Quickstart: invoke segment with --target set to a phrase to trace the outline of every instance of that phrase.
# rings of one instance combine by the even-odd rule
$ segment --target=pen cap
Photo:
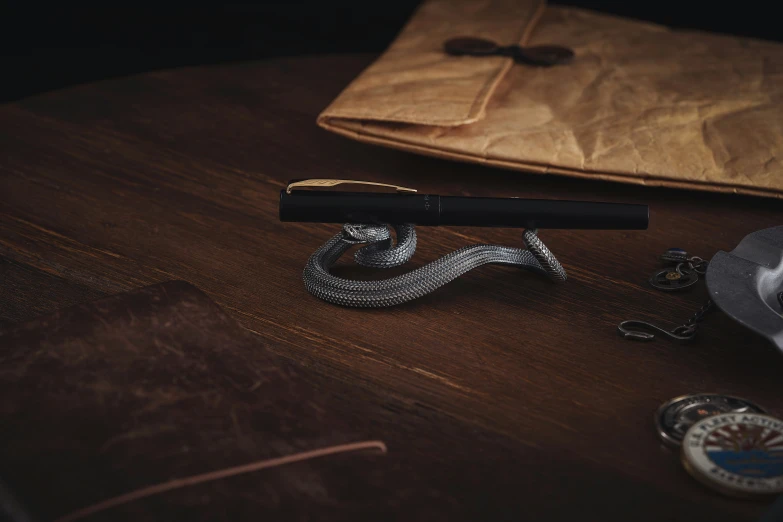
[[[397,224],[408,223],[422,225],[438,225],[439,213],[438,196],[415,194],[359,192],[315,191],[291,191],[282,190],[280,194],[279,213],[280,220],[286,222]]]

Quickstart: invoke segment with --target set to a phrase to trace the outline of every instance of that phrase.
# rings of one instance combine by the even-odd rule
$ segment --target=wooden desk
[[[683,469],[676,454],[662,447],[651,423],[656,407],[676,395],[698,392],[724,392],[752,399],[778,415],[783,414],[783,358],[766,343],[718,313],[706,320],[698,341],[685,347],[664,341],[642,344],[621,340],[614,329],[622,319],[639,318],[673,326],[686,320],[707,299],[703,285],[678,295],[653,291],[646,282],[663,250],[676,245],[704,258],[733,247],[749,232],[781,224],[781,201],[574,180],[555,176],[527,175],[437,160],[355,143],[317,128],[315,115],[373,58],[368,56],[330,57],[325,56],[149,73],[45,94],[0,108],[0,320],[4,326],[76,303],[166,280],[184,279],[204,290],[248,329],[267,339],[277,352],[327,379],[357,385],[371,402],[396,405],[401,424],[416,418],[419,428],[409,436],[428,440],[441,462],[458,462],[466,451],[481,457],[453,472],[481,477],[470,491],[450,488],[449,481],[426,466],[417,473],[434,478],[428,516],[438,516],[440,502],[464,505],[466,519],[484,510],[493,517],[532,520],[753,520],[764,511],[765,503],[729,500],[696,483]],[[568,270],[569,282],[558,287],[539,277],[507,267],[481,267],[427,297],[390,310],[339,309],[307,294],[300,277],[308,256],[340,227],[278,222],[277,195],[290,178],[335,177],[395,183],[437,193],[626,201],[650,204],[652,221],[648,231],[545,231],[540,235]],[[467,244],[481,242],[521,245],[520,231],[461,228],[421,228],[413,268]],[[337,270],[344,275],[368,275],[346,257]],[[411,505],[401,504],[389,517],[414,518]],[[490,434],[503,443],[478,442],[475,433]]]

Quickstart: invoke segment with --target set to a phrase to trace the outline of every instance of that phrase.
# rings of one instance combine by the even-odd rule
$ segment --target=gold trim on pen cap
[[[312,187],[330,187],[342,184],[357,184],[393,188],[399,192],[414,193],[418,191],[416,189],[394,185],[374,182],[350,180],[338,179],[309,179],[290,183],[286,189],[286,193],[290,194],[293,188]]]

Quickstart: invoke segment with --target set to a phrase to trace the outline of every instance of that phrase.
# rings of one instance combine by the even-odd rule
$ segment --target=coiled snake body
[[[322,245],[309,259],[303,274],[304,283],[310,293],[327,302],[350,307],[384,307],[396,305],[418,298],[444,285],[474,268],[487,264],[513,265],[543,274],[559,284],[567,279],[565,270],[532,229],[525,230],[523,234],[525,249],[485,244],[466,246],[417,269],[402,275],[382,280],[364,281],[345,279],[332,275],[329,270],[342,254],[355,245],[367,244],[356,252],[355,260],[359,265],[376,268],[389,268],[402,265],[414,255],[417,240],[415,228],[412,224],[393,225],[398,239],[395,243],[389,226],[346,224],[341,232]]]

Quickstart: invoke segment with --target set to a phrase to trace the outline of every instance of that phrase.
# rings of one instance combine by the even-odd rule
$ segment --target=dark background
[[[385,2],[362,0],[326,1],[293,0],[273,2],[179,4],[163,2],[155,4],[103,3],[96,7],[26,2],[0,8],[0,103],[59,87],[154,69],[305,54],[363,52],[379,53],[388,45],[418,5],[420,0],[396,0]],[[761,1],[721,3],[717,2],[622,2],[578,1],[554,2],[603,11],[678,27],[729,33],[779,41],[783,33],[778,20]]]

